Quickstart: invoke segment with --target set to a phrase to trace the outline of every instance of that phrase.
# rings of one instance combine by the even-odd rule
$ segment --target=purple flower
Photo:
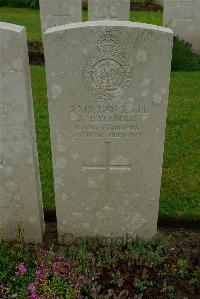
[[[62,261],[64,261],[64,257],[58,255],[57,258],[57,260],[61,262]]]
[[[8,290],[4,284],[2,282],[0,285],[0,298],[9,298],[7,297],[8,291]]]
[[[36,277],[36,281],[37,283],[42,281],[45,280],[47,273],[47,269],[48,271],[47,265],[44,263],[42,263],[38,269],[38,272]]]
[[[28,290],[31,292],[35,292],[36,290],[36,286],[34,284],[30,284],[28,287]]]
[[[83,275],[79,274],[77,283],[75,287],[75,289],[81,288],[81,284],[85,279],[85,277]]]
[[[21,264],[17,266],[16,269],[17,270],[19,271],[15,272],[16,275],[21,275],[25,273],[26,271],[27,273],[27,269],[25,265]]]
[[[49,253],[49,251],[45,249],[41,249],[40,252],[42,255],[48,255]]]
[[[36,286],[34,284],[30,284],[28,287],[29,293],[30,291],[29,299],[38,299],[39,298],[37,294],[36,293]]]

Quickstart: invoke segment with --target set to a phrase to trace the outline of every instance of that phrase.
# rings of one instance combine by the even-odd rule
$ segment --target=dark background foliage
[[[35,8],[39,8],[39,0],[0,0],[0,6],[18,7],[26,7]],[[131,0],[131,3],[148,3],[155,2],[155,0]],[[86,9],[87,9],[87,0],[83,0],[83,8]]]
[[[26,7],[35,8],[39,8],[39,0],[0,0],[0,6],[18,7]]]

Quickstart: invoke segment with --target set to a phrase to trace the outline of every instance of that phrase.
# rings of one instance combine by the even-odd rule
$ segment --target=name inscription
[[[86,138],[134,138],[142,136],[142,129],[140,124],[141,116],[148,113],[147,108],[141,105],[142,106],[127,107],[115,105],[72,105],[70,108],[71,129],[71,133],[72,137],[77,138],[85,137]]]

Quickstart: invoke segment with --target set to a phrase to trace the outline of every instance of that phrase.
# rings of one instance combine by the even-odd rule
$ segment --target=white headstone
[[[129,20],[130,12],[130,0],[88,0],[88,17],[89,21],[108,20],[112,20],[127,21]]]
[[[42,32],[51,27],[70,23],[74,22],[78,22],[82,21],[82,4],[81,0],[39,0],[40,4],[40,13]]]
[[[192,47],[195,52],[200,53],[200,0],[165,0],[164,5],[164,19],[163,24],[173,30],[175,36],[178,36],[180,39],[190,43]]]
[[[58,228],[59,238],[65,240],[71,234],[78,236],[124,237],[126,234],[131,237],[138,236],[148,240],[156,233],[163,157],[165,128],[168,98],[168,90],[170,75],[172,40],[172,32],[168,29],[151,25],[129,22],[105,21],[72,24],[51,28],[44,35],[46,46],[46,61],[49,96],[49,109],[57,211]]]
[[[20,237],[29,242],[41,242],[44,230],[43,212],[41,196],[37,153],[31,90],[26,33],[25,28],[23,27],[5,23],[0,23],[0,100],[0,240],[11,240]]]

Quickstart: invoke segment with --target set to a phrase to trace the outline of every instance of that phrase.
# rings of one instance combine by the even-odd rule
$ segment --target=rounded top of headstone
[[[13,24],[4,22],[0,22],[0,30],[7,30],[17,32],[21,32],[25,30],[25,27],[23,26]]]
[[[150,30],[161,32],[169,34],[173,34],[172,30],[168,28],[160,26],[148,24],[135,22],[125,21],[114,21],[106,20],[103,20],[99,21],[94,21],[80,22],[67,24],[50,28],[45,31],[45,35],[56,32],[61,32],[67,30],[73,29],[93,27],[93,28],[98,27],[123,27],[136,28]]]

